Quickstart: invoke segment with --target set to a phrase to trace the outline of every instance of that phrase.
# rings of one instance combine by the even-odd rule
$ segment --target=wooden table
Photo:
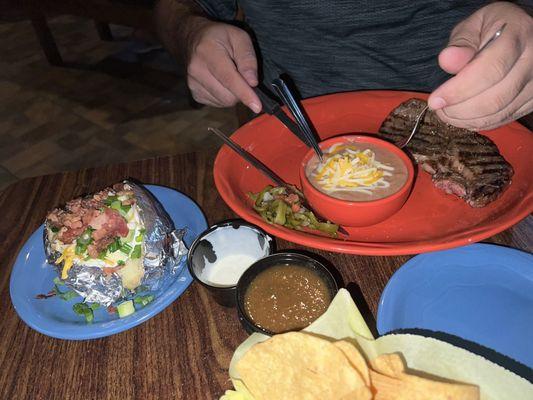
[[[53,339],[33,331],[20,320],[12,307],[9,295],[9,273],[18,251],[27,238],[43,221],[48,210],[84,193],[91,192],[127,177],[132,177],[145,182],[173,187],[196,199],[211,223],[235,216],[220,198],[214,187],[212,172],[214,154],[197,153],[148,160],[113,166],[26,179],[11,186],[0,194],[0,260],[2,266],[0,280],[0,399],[17,399],[216,399],[230,386],[227,370],[233,351],[246,337],[234,310],[217,306],[203,287],[195,283],[168,308],[138,327],[107,338],[80,342]],[[332,262],[338,269],[358,305],[364,312],[370,326],[374,325],[378,299],[388,279],[410,256],[379,257],[344,255],[312,250]],[[529,218],[514,227],[487,241],[533,251],[533,217]],[[303,248],[278,239],[278,248]]]

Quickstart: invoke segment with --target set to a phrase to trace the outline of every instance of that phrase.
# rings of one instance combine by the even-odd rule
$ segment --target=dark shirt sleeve
[[[196,3],[211,17],[218,20],[226,21],[230,21],[234,20],[237,12],[237,0],[195,0]]]

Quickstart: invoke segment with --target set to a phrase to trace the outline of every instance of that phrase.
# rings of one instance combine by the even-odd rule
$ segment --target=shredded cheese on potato
[[[61,275],[61,279],[65,280],[68,276],[68,272],[73,265],[75,257],[75,250],[74,246],[72,246],[67,248],[62,252],[61,256],[57,259],[56,263],[58,264],[64,261],[64,262]]]
[[[392,176],[393,167],[383,164],[376,160],[374,152],[368,149],[362,151],[351,145],[339,145],[332,146],[329,152],[324,154],[325,160],[316,169],[316,181],[325,191],[347,191],[360,192],[370,194],[377,188],[388,188],[390,185],[386,178]]]

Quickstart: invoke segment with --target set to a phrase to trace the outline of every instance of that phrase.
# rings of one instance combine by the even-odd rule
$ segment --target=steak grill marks
[[[473,207],[483,207],[500,196],[510,183],[513,175],[513,170],[511,166],[499,152],[497,146],[487,137],[475,132],[451,126],[441,121],[430,109],[426,114],[416,134],[406,148],[425,171],[431,174],[434,185],[450,194],[454,194],[462,198]],[[406,101],[393,110],[385,120],[379,130],[379,135],[383,138],[394,143],[398,143],[409,135],[417,116],[426,105],[425,101],[413,98]]]

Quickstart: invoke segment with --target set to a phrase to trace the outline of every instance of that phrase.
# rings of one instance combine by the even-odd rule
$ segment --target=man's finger
[[[230,92],[240,101],[256,113],[261,112],[261,103],[259,99],[245,79],[238,71],[233,61],[228,62],[222,62],[210,63],[208,66],[209,70],[216,80]],[[225,52],[225,54],[220,54],[214,55],[218,59],[222,59],[226,60],[230,59],[230,55],[224,48],[216,51],[221,53]]]
[[[523,59],[519,59],[504,79],[480,94],[460,103],[446,107],[444,109],[448,117],[458,119],[469,119],[471,120],[490,116],[506,108],[520,93],[524,91],[531,79],[531,68],[528,62]]]
[[[448,44],[448,46],[467,47],[471,48],[476,51],[480,48],[482,36],[483,22],[482,16],[478,13],[475,13],[460,23],[452,30]]]
[[[507,36],[504,35],[481,53],[473,60],[460,70],[456,76],[450,79],[433,92],[428,100],[429,104],[432,109],[437,109],[461,103],[480,94],[504,79],[522,54],[522,49],[512,32],[506,32]]]
[[[202,84],[193,78],[189,77],[188,80],[188,85],[192,95],[193,99],[197,102],[202,104],[220,108],[224,107],[224,104],[220,103],[220,101],[213,96],[206,88],[202,86]]]
[[[206,68],[195,70],[195,74],[190,74],[189,77],[198,81],[200,85],[204,87],[223,107],[229,107],[234,105],[238,102],[238,98],[229,90],[221,84],[217,78]]]
[[[244,78],[250,86],[254,87],[258,84],[257,69],[257,59],[250,36],[243,31],[230,36],[230,41],[233,59],[239,72]]]
[[[480,47],[481,43],[482,23],[482,19],[477,12],[457,25],[452,31],[446,48],[441,51],[438,59],[440,67],[445,71],[451,74],[457,74],[473,58]]]
[[[475,49],[469,47],[449,46],[440,52],[438,59],[439,64],[441,68],[445,71],[450,74],[456,74],[470,62],[475,55]]]
[[[470,129],[484,130],[493,129],[533,111],[533,82],[530,82],[522,91],[508,106],[494,114],[484,117],[472,119],[465,119],[453,118],[447,114],[446,109],[438,110],[437,113],[438,117],[443,121],[458,127]]]

